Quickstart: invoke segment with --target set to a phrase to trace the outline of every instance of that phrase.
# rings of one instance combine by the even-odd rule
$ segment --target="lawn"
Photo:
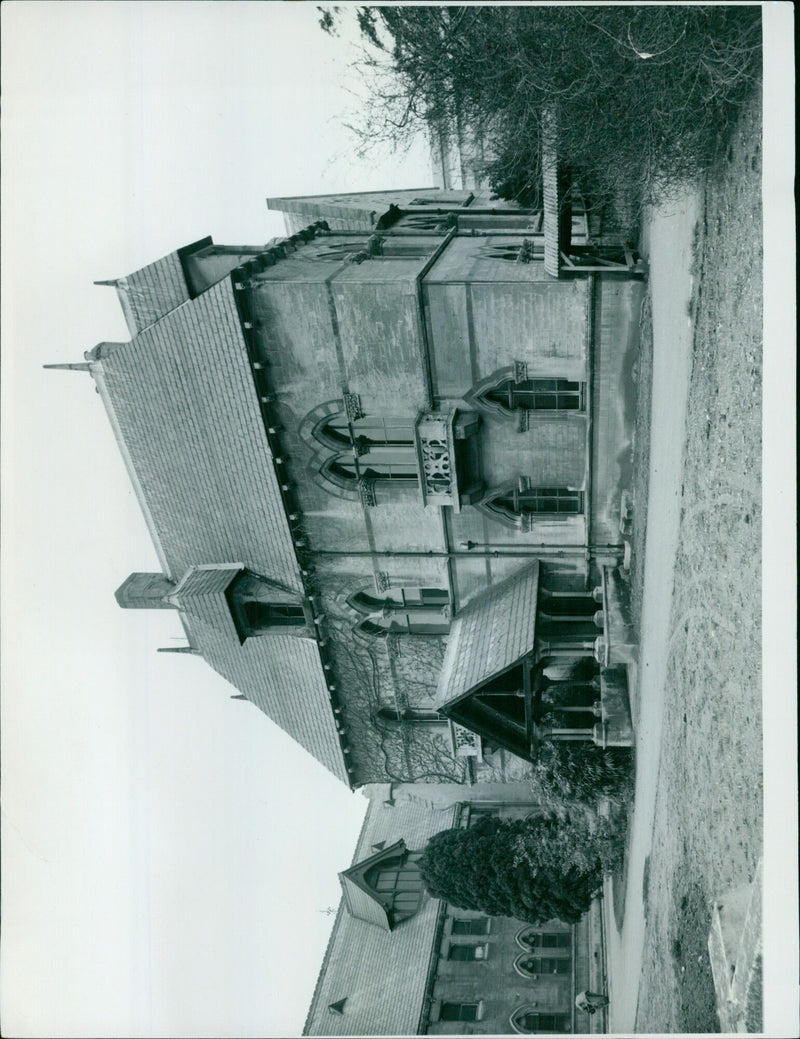
[[[667,688],[653,847],[646,875],[647,926],[636,1029],[643,1032],[702,1032],[719,1030],[707,947],[712,899],[733,885],[751,879],[762,850],[761,600],[761,392],[762,352],[761,97],[750,99],[705,186],[703,217],[695,239],[695,289],[691,305],[695,327],[684,458],[680,534],[672,607]],[[639,419],[636,444],[636,521],[641,532],[646,508],[647,422]],[[639,378],[641,416],[649,416],[648,310],[645,306]],[[641,545],[634,543],[633,604],[641,603]]]

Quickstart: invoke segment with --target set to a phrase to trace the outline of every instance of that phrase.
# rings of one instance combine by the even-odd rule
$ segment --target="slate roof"
[[[221,588],[243,567],[278,583],[300,599],[304,592],[230,281],[227,277],[195,299],[186,300],[126,343],[102,344],[86,355],[116,436],[166,576],[179,585],[176,594],[190,642],[215,669],[341,780],[349,782],[316,641],[296,636],[265,636],[240,642]]]
[[[130,334],[134,336],[189,299],[190,295],[178,253],[174,252],[123,278],[116,280],[116,288]]]
[[[236,562],[301,592],[302,586],[252,375],[230,281],[226,277],[194,300],[186,302],[125,344],[102,344],[86,356],[110,416],[168,575],[178,582],[193,565]]]
[[[420,911],[390,932],[352,916],[342,899],[304,1029],[306,1035],[356,1036],[408,1035],[417,1034],[432,957],[439,954],[435,944],[441,902],[425,895]],[[457,805],[443,810],[418,803],[405,803],[388,806],[375,798],[370,804],[353,860],[355,865],[372,856],[372,845],[385,839],[387,846],[401,839],[410,850],[421,850],[433,834],[454,825],[457,817]],[[341,1015],[331,1011],[329,1006],[346,999]]]
[[[438,685],[437,702],[442,706],[469,693],[492,677],[508,669],[534,647],[539,565],[537,561],[498,585],[488,589],[469,603],[453,620]]]

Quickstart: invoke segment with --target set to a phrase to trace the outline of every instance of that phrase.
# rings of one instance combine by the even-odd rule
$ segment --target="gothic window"
[[[368,634],[385,634],[392,632],[415,634],[446,634],[449,630],[449,594],[446,590],[426,588],[393,588],[379,596],[361,591],[348,600],[351,607],[361,613],[367,614],[368,618],[358,625],[359,630]]]
[[[469,1022],[479,1020],[480,1002],[466,1003],[442,1002],[439,1014],[439,1021],[456,1022]]]
[[[510,1022],[515,1032],[525,1034],[550,1033],[562,1033],[571,1031],[571,1015],[566,1013],[543,1013],[526,1006],[522,1006],[511,1015]]]
[[[378,718],[382,721],[390,723],[410,722],[419,723],[442,723],[447,720],[437,711],[433,710],[426,710],[406,709],[401,711],[396,709],[386,708],[381,708],[378,712]]]
[[[488,945],[483,944],[479,945],[450,945],[448,949],[448,960],[452,961],[471,962],[487,959]]]
[[[529,954],[521,954],[514,962],[515,970],[524,977],[537,978],[542,975],[566,975],[571,974],[571,957],[551,957],[533,956]]]
[[[524,949],[532,950],[545,949],[572,949],[572,936],[570,931],[563,931],[547,932],[537,929],[528,927],[521,930],[515,937],[517,944]]]
[[[341,412],[328,417],[315,431],[315,435],[320,441],[337,450],[354,447],[366,452],[375,447],[414,447],[414,422],[405,418],[395,418],[387,416],[373,417],[364,417],[351,421],[345,413]]]
[[[384,861],[367,871],[364,880],[378,896],[390,913],[392,924],[397,923],[414,915],[419,907],[423,893],[423,881],[417,864],[418,854],[407,853]]]
[[[536,487],[522,488],[516,487],[505,493],[494,496],[488,504],[494,510],[504,513],[511,518],[537,515],[578,515],[583,513],[583,493],[565,488],[542,488]]]
[[[484,935],[488,933],[489,929],[489,919],[484,917],[469,919],[454,919],[452,925],[452,935]]]
[[[389,448],[375,448],[360,456],[357,460],[340,455],[329,460],[322,469],[325,475],[344,486],[355,484],[361,479],[374,480],[393,480],[416,481],[418,477],[417,463],[413,453]]]
[[[485,402],[496,405],[509,413],[518,410],[541,411],[581,411],[584,407],[584,386],[582,382],[558,378],[538,378],[516,381],[512,378],[508,378],[480,394]]]
[[[488,245],[480,253],[487,258],[504,260],[508,262],[527,263],[537,260],[543,260],[544,254],[543,240],[535,242],[524,238],[521,242],[512,242]]]
[[[315,248],[302,251],[303,258],[314,260],[345,260],[350,256],[368,250],[368,239],[361,239],[351,238],[345,241],[341,240],[327,243],[315,244]]]

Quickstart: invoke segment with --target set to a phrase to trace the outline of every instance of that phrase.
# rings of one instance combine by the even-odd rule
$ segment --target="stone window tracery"
[[[526,1004],[514,1011],[509,1020],[514,1031],[521,1034],[558,1033],[571,1032],[571,1015],[566,1013],[548,1013],[535,1010],[532,1004]]]
[[[584,386],[582,382],[559,378],[537,378],[518,380],[509,377],[481,393],[484,402],[498,406],[509,413],[519,410],[538,411],[582,411],[584,406]]]

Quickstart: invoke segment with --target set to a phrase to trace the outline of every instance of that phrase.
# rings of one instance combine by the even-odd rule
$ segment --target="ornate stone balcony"
[[[458,513],[462,504],[469,504],[479,492],[479,485],[469,471],[471,463],[463,461],[469,454],[458,450],[457,441],[465,441],[477,431],[480,420],[476,413],[451,411],[447,412],[423,412],[419,414],[415,426],[415,444],[419,469],[421,494],[424,505],[449,505]]]

